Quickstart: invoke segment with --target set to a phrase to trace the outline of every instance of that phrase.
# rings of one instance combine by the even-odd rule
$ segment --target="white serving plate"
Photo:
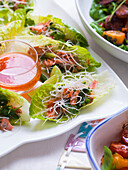
[[[97,43],[105,50],[109,53],[113,55],[115,57],[121,60],[126,62],[127,64],[128,62],[128,52],[123,50],[116,46],[106,40],[95,31],[90,25],[91,22],[94,21],[90,16],[89,13],[93,0],[76,0],[76,6],[80,17],[85,28],[90,35],[95,41]]]
[[[86,147],[89,159],[91,164],[93,168],[93,169],[97,170],[101,169],[100,167],[101,163],[101,159],[104,153],[104,146],[110,147],[109,146],[112,141],[119,141],[119,140],[121,137],[121,132],[123,124],[128,123],[128,107],[120,111],[113,116],[106,119],[99,124],[94,128],[91,130],[86,139]]]
[[[96,70],[99,72],[103,71],[107,69],[112,75],[114,78],[116,82],[116,87],[107,95],[94,104],[81,111],[81,113],[78,117],[73,120],[69,122],[64,124],[58,125],[54,122],[46,122],[42,127],[43,122],[41,120],[37,120],[31,119],[30,123],[26,123],[24,126],[18,127],[14,127],[13,131],[11,132],[5,132],[7,133],[0,132],[0,157],[1,157],[10,152],[21,145],[32,142],[49,139],[50,138],[55,137],[70,130],[81,123],[85,121],[88,121],[105,117],[107,117],[116,113],[120,110],[128,106],[128,90],[126,87],[119,78],[107,64],[95,53],[89,48],[89,50],[91,54],[96,60],[101,62],[102,66],[98,69]],[[59,6],[58,6],[51,0],[51,8],[46,0],[39,0],[37,4],[36,5],[35,14],[45,15],[52,14],[59,17],[63,19],[71,25],[76,27],[79,31],[80,29],[68,15],[62,9],[61,11]],[[52,7],[53,11],[51,12],[50,8],[51,9]]]

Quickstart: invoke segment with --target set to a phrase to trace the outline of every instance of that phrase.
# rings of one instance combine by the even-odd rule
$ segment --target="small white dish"
[[[86,148],[90,163],[94,170],[100,170],[101,168],[101,159],[103,155],[104,151],[104,146],[109,146],[112,141],[116,141],[120,139],[120,135],[122,128],[123,124],[128,123],[128,107],[125,108],[114,115],[106,119],[93,128],[87,136],[86,141]]]
[[[109,41],[106,40],[95,31],[90,25],[90,23],[94,21],[90,16],[89,13],[93,0],[76,0],[76,6],[81,19],[84,26],[87,31],[90,35],[95,41],[97,43],[105,50],[112,55],[117,58],[127,63],[128,63],[128,51],[123,50],[109,42]]]

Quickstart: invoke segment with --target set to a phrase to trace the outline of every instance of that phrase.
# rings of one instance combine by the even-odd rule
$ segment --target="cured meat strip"
[[[117,17],[120,18],[128,18],[128,6],[124,5],[122,5],[116,12]]]
[[[110,16],[107,17],[105,21],[105,26],[106,30],[112,30],[121,31],[122,27],[126,26],[125,25],[125,19],[122,19],[118,18],[115,14],[110,21]]]
[[[104,5],[106,5],[114,1],[112,0],[101,0],[99,4]]]

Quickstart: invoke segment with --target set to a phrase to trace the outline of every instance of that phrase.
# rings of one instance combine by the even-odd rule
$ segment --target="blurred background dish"
[[[110,147],[109,146],[112,141],[117,141],[120,139],[121,133],[122,128],[125,123],[128,123],[128,107],[125,108],[114,115],[113,116],[106,119],[93,128],[88,135],[86,139],[86,147],[89,159],[91,164],[93,168],[97,170],[101,168],[101,159],[104,154],[104,146]]]
[[[85,28],[89,34],[95,41],[98,45],[100,45],[102,48],[115,57],[127,63],[128,63],[128,52],[123,50],[116,46],[111,43],[98,34],[90,25],[90,23],[94,21],[90,16],[89,13],[93,0],[76,0],[76,6],[81,19],[83,24]]]

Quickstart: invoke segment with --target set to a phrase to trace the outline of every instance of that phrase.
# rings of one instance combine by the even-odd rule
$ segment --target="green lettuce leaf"
[[[23,20],[23,24],[25,22],[26,12],[24,9],[17,9],[16,11],[12,13],[12,16],[11,16],[9,21],[12,22],[10,21]]]
[[[102,64],[98,62],[92,57],[87,49],[76,45],[73,46],[66,43],[61,42],[42,35],[39,35],[35,36],[20,36],[16,37],[16,38],[24,41],[31,44],[34,47],[46,47],[50,45],[52,45],[52,49],[55,51],[60,50],[64,49],[63,50],[68,52],[68,51],[72,53],[78,60],[78,63],[83,66],[83,67],[89,71],[93,70],[96,67],[100,67],[101,65]],[[42,60],[49,55],[52,57],[53,57],[57,56],[52,54],[54,53],[47,53],[49,54],[44,54],[46,55],[41,57]]]
[[[9,23],[0,27],[0,41],[14,38],[15,36],[19,34],[22,30],[24,26],[25,20],[25,11],[21,9],[17,10],[11,18]]]
[[[9,39],[13,39],[15,35],[17,35],[22,29],[23,21],[21,20],[16,20],[18,21],[13,21],[8,24],[5,26],[0,27],[0,41],[6,40]]]
[[[4,17],[9,11],[9,9],[5,8],[0,8],[0,17]]]
[[[98,84],[96,88],[96,97],[94,97],[94,100],[90,103],[87,105],[81,107],[80,109],[83,109],[88,106],[91,105],[96,102],[103,97],[109,93],[116,85],[115,81],[113,77],[109,72],[110,71],[106,70],[102,72],[101,73],[92,75],[93,79],[97,80]]]
[[[43,80],[45,80],[40,82],[43,82],[45,84],[56,84],[56,83],[61,81],[62,75],[63,75],[60,69],[56,66],[54,66],[51,72],[50,77],[51,78],[46,78],[44,74],[43,76],[44,76]],[[41,85],[31,91],[26,94],[31,98],[32,98],[35,93],[40,87]]]
[[[36,118],[44,120],[46,119],[41,115],[43,113],[39,113],[45,110],[46,108],[46,104],[44,103],[43,105],[42,100],[42,99],[50,95],[50,92],[54,90],[55,89],[54,84],[43,84],[35,93],[31,101],[31,104],[29,110],[29,114],[32,118]]]
[[[10,9],[5,8],[1,8],[0,11],[1,12],[0,17],[0,25],[2,26],[9,23],[13,21],[19,20],[23,20],[23,22],[25,22],[26,12],[26,10],[22,9],[18,9],[14,12],[9,10]]]
[[[48,97],[49,95],[50,97],[50,92],[54,90],[55,90],[54,84],[50,84],[44,83],[43,85],[39,87],[39,88],[35,93],[32,98],[31,103],[29,109],[29,113],[30,117],[34,118],[33,119],[37,118],[42,120],[46,120],[46,119],[50,121],[55,121],[56,123],[57,119],[46,118],[46,103],[42,103],[42,101],[43,99]],[[76,115],[72,115],[71,117],[70,113],[68,116],[70,117],[64,116],[60,119],[60,122],[66,121],[70,118],[71,119],[74,117],[76,117]],[[77,116],[79,113],[80,112],[77,112]],[[50,77],[54,79],[54,75],[53,77]]]
[[[86,39],[80,32],[73,28],[65,24],[61,19],[54,17],[51,15],[45,16],[47,17],[41,16],[36,16],[31,15],[28,17],[32,19],[33,21],[34,19],[35,24],[41,23],[45,23],[50,20],[51,21],[50,26],[50,30],[49,32],[51,36],[55,37],[54,38],[54,39],[59,40],[65,42],[63,41],[67,41],[73,43],[74,45],[78,45],[83,47],[87,47],[89,46],[87,41]],[[30,29],[26,29],[25,34],[27,33],[30,34]],[[51,30],[51,33],[53,30],[53,33],[52,33],[51,34],[50,32]]]
[[[0,87],[0,105],[1,105],[5,106],[3,105],[12,106],[14,108],[20,108],[22,112],[21,114],[20,112],[20,120],[23,124],[23,122],[28,122],[30,120],[29,111],[29,107],[30,105],[28,101],[20,95],[17,93],[10,91],[6,89],[1,89]],[[17,121],[16,120],[11,119],[9,120],[13,123]]]
[[[109,73],[107,70],[99,74],[92,74],[94,75],[80,73],[76,74],[75,79],[74,76],[70,74],[71,75],[67,76],[63,75],[62,78],[61,82],[54,84],[55,83],[54,80],[52,85],[52,81],[48,82],[46,81],[35,93],[32,98],[31,104],[30,106],[29,113],[32,118],[36,118],[44,120],[47,119],[47,120],[61,122],[70,120],[79,115],[81,109],[86,109],[84,108],[91,105],[95,102],[101,98],[105,95],[108,94],[111,89],[115,87],[115,82],[113,78]],[[78,83],[73,81],[74,79],[75,81],[77,77],[78,79],[80,75],[80,79],[77,80],[80,81],[82,80],[83,85],[86,84],[88,88],[90,84],[94,80],[96,80],[98,83],[94,90],[95,91],[92,91],[93,100],[92,102],[88,101],[91,99],[89,99],[84,96],[84,97],[85,98],[81,99],[81,103],[77,104],[76,104],[73,106],[70,105],[69,102],[64,104],[63,102],[62,107],[65,107],[69,112],[64,115],[60,118],[53,119],[49,117],[46,116],[46,111],[47,107],[46,105],[46,101],[50,100],[54,96],[51,96],[51,94],[56,87],[59,89],[63,86],[64,83],[67,83],[67,79],[69,82],[67,86],[64,86],[65,89],[70,87],[73,83],[76,84]],[[88,95],[89,89],[90,88],[87,89],[83,88],[87,91],[83,93],[87,93]],[[85,76],[85,79],[82,79],[82,77],[84,78]]]

